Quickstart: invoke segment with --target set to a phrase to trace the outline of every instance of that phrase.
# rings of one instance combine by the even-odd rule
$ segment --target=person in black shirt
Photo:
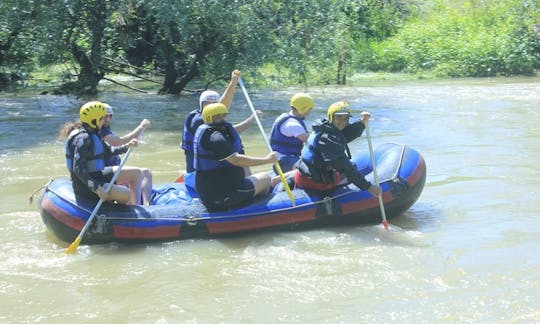
[[[367,190],[374,196],[378,196],[381,192],[380,188],[371,184],[356,169],[351,160],[351,155],[349,150],[348,143],[361,136],[367,122],[371,116],[369,112],[362,112],[360,120],[349,124],[351,113],[348,103],[341,101],[333,104],[327,109],[327,118],[316,120],[312,126],[313,130],[301,152],[301,158],[297,164],[297,170],[295,174],[295,182],[298,187],[322,191],[334,190],[339,184],[350,182],[354,184],[362,190]]]
[[[196,172],[195,185],[200,198],[207,208],[212,211],[219,210],[226,210],[240,205],[251,200],[255,196],[268,193],[271,186],[271,178],[268,172],[263,172],[247,176],[245,172],[246,167],[270,164],[277,160],[277,152],[272,152],[264,157],[254,157],[245,154],[240,137],[232,124],[226,121],[228,110],[224,104],[214,103],[205,107],[202,113],[203,119],[205,124],[200,126],[195,134],[194,143],[195,152],[194,165]]]

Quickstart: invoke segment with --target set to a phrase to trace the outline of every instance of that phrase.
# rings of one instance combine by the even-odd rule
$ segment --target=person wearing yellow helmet
[[[279,153],[278,160],[281,170],[285,172],[292,170],[295,164],[299,159],[301,150],[308,137],[308,131],[304,121],[314,107],[314,101],[310,95],[303,93],[297,93],[291,98],[290,105],[290,111],[277,117],[271,129],[270,142],[272,149]]]
[[[378,196],[381,192],[380,188],[371,184],[356,169],[352,162],[348,143],[361,136],[365,128],[365,124],[371,116],[369,112],[362,111],[360,121],[350,122],[352,111],[348,103],[343,100],[332,104],[327,110],[327,118],[316,120],[312,126],[313,130],[301,152],[301,157],[297,164],[297,169],[295,175],[295,182],[298,187],[322,191],[327,191],[335,189],[340,184],[353,183],[362,190],[367,190],[374,196]]]
[[[184,174],[184,181],[189,194],[193,197],[198,197],[195,187],[195,169],[193,164],[194,158],[194,149],[193,142],[196,131],[199,126],[203,125],[202,114],[203,110],[207,105],[218,102],[224,104],[227,108],[231,105],[240,75],[240,70],[234,70],[231,75],[231,79],[222,96],[217,92],[212,90],[207,90],[201,93],[199,100],[199,106],[188,114],[184,122],[180,148],[184,149],[186,170]],[[241,133],[251,125],[255,119],[251,116],[234,126],[237,132]],[[256,112],[260,115],[260,111]]]
[[[111,123],[114,112],[112,106],[106,103],[103,103],[107,113],[104,118],[104,124],[99,133],[106,143],[114,147],[123,145],[129,143],[132,139],[139,138],[142,133],[148,128],[151,127],[151,122],[147,119],[143,119],[137,127],[127,134],[123,136],[116,135],[111,129]],[[142,172],[142,181],[141,181],[143,201],[150,201],[152,193],[153,180],[151,171],[147,168],[141,168]],[[118,166],[121,162],[119,155],[114,155],[105,161],[105,166]]]
[[[226,106],[220,103],[213,103],[205,107],[202,113],[202,118],[205,124],[197,129],[194,140],[195,155],[194,160],[196,189],[202,202],[210,211],[225,210],[242,204],[249,201],[255,196],[268,193],[271,186],[271,179],[268,172],[263,172],[251,175],[246,174],[245,168],[272,163],[277,160],[277,152],[272,152],[264,157],[256,157],[245,154],[240,137],[233,125],[226,120],[228,110]]]
[[[118,167],[112,166],[105,166],[105,159],[113,155],[126,153],[129,147],[138,146],[136,138],[119,147],[112,147],[106,144],[99,135],[99,130],[104,126],[104,118],[107,113],[105,105],[98,101],[92,101],[84,104],[80,109],[79,114],[80,122],[65,124],[63,133],[66,138],[65,145],[66,166],[71,176],[74,194],[92,199],[100,198],[106,201],[116,201],[120,203],[140,204],[141,190],[141,169],[132,167],[124,167],[117,178],[119,182],[128,184],[129,189],[123,186],[113,185],[109,192],[106,192],[104,186],[111,181],[114,174]]]

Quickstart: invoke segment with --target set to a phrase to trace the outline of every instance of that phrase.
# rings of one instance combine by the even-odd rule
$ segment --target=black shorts
[[[72,182],[74,193],[78,196],[82,196],[89,199],[98,200],[99,196],[86,184],[80,181],[79,178],[72,176]],[[90,173],[91,178],[101,184],[110,183],[114,175],[113,167],[105,167],[102,171]]]
[[[254,185],[251,181],[247,179],[243,179],[235,189],[217,196],[213,197],[200,197],[206,207],[210,211],[218,211],[229,210],[227,209],[238,207],[243,204],[252,200],[255,193],[255,189]]]
[[[91,174],[89,175],[98,182],[103,183],[110,183],[114,175],[114,171],[112,166],[106,166],[102,171],[89,173]]]

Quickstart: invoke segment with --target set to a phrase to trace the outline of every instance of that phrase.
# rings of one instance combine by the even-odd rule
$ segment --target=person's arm
[[[232,143],[225,138],[222,133],[218,131],[214,131],[207,137],[205,133],[201,139],[203,147],[215,153],[220,160],[224,160],[238,167],[246,167],[262,165],[271,163],[277,160],[277,152],[272,152],[263,158],[251,156],[239,153],[234,147]]]
[[[305,133],[301,134],[297,136],[296,137],[301,141],[305,143],[307,140],[309,136],[309,134],[308,133]]]
[[[373,185],[368,181],[367,181],[363,175],[359,173],[351,162],[348,158],[341,158],[343,159],[336,160],[332,162],[333,167],[344,175],[347,179],[358,187],[362,190],[367,190]]]
[[[137,138],[134,138],[125,144],[118,146],[103,146],[109,151],[105,154],[118,155],[123,154],[127,152],[130,147],[134,147],[138,146],[138,142]]]
[[[359,120],[356,121],[350,124],[344,129],[343,128],[342,133],[348,143],[361,136],[365,128],[364,123]]]
[[[263,157],[255,157],[247,155],[235,153],[224,159],[235,166],[242,167],[247,167],[263,165],[272,163],[277,160],[277,152],[270,152],[267,156]]]
[[[365,125],[368,121],[370,119],[371,115],[369,112],[363,111],[361,115],[360,119],[348,125],[342,132],[345,137],[346,138],[348,143],[361,136],[363,132],[365,129]]]
[[[255,117],[253,114],[249,117],[247,118],[243,121],[233,126],[235,130],[239,133],[241,133],[250,127],[255,121]],[[262,111],[258,110],[256,110],[257,115],[260,120],[263,114]]]
[[[230,108],[236,88],[237,87],[238,79],[240,75],[240,71],[238,70],[234,70],[231,75],[231,79],[228,85],[220,99],[219,102],[220,103],[224,104],[227,108]]]
[[[291,118],[281,125],[280,131],[283,135],[296,138],[304,143],[306,142],[309,135],[304,127],[296,120]]]
[[[121,137],[116,135],[112,133],[105,136],[104,139],[109,145],[114,146],[120,146],[126,144],[133,139],[139,137],[143,131],[151,126],[151,122],[147,119],[143,119],[139,125],[133,130],[129,133]]]

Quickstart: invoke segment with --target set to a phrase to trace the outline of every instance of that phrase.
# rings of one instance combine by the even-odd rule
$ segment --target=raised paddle
[[[372,145],[370,132],[368,124],[370,123],[366,119],[365,123],[365,127],[368,144],[370,153],[370,155],[373,171],[374,180],[377,186],[379,186],[379,183],[377,174],[375,161],[373,149]],[[382,198],[382,187],[381,190],[381,194],[378,195],[378,199],[382,217],[382,223],[385,229],[388,230],[388,223],[386,217],[384,206]]]
[[[75,252],[79,245],[85,233],[92,222],[93,219],[96,215],[104,201],[101,197],[91,214],[81,231],[74,241],[70,244],[66,251],[67,254],[71,254]],[[133,147],[130,147],[127,152],[125,156],[122,160],[117,170],[114,174],[111,180],[106,187],[105,190],[107,193],[109,192],[120,173],[122,168],[131,154]],[[144,129],[139,136],[141,138]]]
[[[247,102],[253,114],[264,140],[269,152],[273,152],[269,142],[267,138],[264,130],[249,96],[241,78],[239,76],[238,81],[241,87]],[[291,190],[286,180],[278,162],[275,160],[274,165],[278,173],[280,178],[291,201],[293,206],[296,206],[295,201]]]

